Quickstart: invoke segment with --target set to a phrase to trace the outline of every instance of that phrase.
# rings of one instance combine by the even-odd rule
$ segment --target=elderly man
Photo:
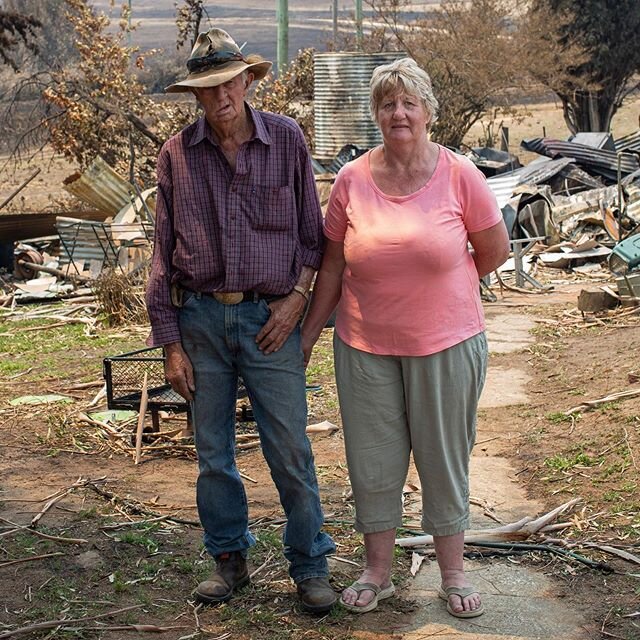
[[[320,263],[322,248],[322,218],[310,159],[300,127],[290,118],[253,109],[245,100],[251,83],[264,77],[272,65],[258,56],[245,57],[228,33],[216,28],[200,35],[187,62],[188,78],[167,87],[167,92],[193,92],[205,115],[166,142],[158,158],[158,191],[155,248],[146,297],[152,329],[149,345],[165,347],[167,381],[191,403],[199,465],[197,503],[207,551],[216,559],[214,574],[195,588],[195,599],[209,605],[229,601],[234,591],[249,582],[246,560],[248,548],[256,541],[249,530],[247,500],[234,455],[237,388],[240,375],[248,391],[265,456],[287,518],[283,549],[304,610],[324,614],[338,598],[329,583],[326,555],[335,551],[334,542],[321,530],[323,519],[312,453],[306,430],[305,374],[299,326],[313,275]]]

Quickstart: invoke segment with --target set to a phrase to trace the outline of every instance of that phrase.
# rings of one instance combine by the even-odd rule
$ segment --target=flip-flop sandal
[[[395,592],[395,587],[393,583],[383,589],[380,586],[373,583],[355,581],[349,588],[353,589],[359,596],[362,591],[371,590],[374,594],[373,599],[365,605],[361,606],[345,603],[341,595],[340,600],[340,605],[349,611],[356,613],[365,613],[371,611],[377,607],[379,601],[391,597]]]
[[[458,595],[461,599],[474,593],[478,593],[477,589],[470,587],[462,587],[450,586],[446,590],[439,586],[438,593],[439,597],[447,602],[447,610],[450,615],[459,618],[472,618],[477,617],[483,614],[485,610],[482,603],[477,609],[469,610],[465,610],[458,612],[452,609],[449,602],[449,595]]]

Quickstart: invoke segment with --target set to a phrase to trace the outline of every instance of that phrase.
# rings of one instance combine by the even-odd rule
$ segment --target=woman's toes
[[[449,603],[452,610],[456,612],[460,612],[464,611],[464,604],[462,599],[457,595],[451,595],[449,598]]]
[[[367,605],[375,598],[375,594],[373,591],[366,589],[358,593],[353,589],[349,587],[343,591],[341,598],[345,604],[363,607]]]
[[[358,594],[351,588],[346,588],[342,593],[342,600],[347,604],[352,605],[356,602],[358,598]]]
[[[481,604],[480,598],[478,594],[473,594],[465,599],[463,605],[464,603],[464,609],[470,611],[475,610],[479,608]]]

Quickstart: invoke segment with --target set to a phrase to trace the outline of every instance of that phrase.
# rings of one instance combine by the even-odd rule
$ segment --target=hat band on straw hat
[[[190,73],[199,73],[232,61],[241,61],[247,63],[244,57],[240,52],[226,51],[216,51],[204,56],[196,58],[190,58],[187,62],[187,68]]]

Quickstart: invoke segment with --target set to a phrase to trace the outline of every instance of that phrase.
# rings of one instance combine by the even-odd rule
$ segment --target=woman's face
[[[402,92],[384,96],[379,105],[377,113],[378,124],[385,141],[398,141],[418,139],[425,134],[431,118],[422,101],[419,97]]]

